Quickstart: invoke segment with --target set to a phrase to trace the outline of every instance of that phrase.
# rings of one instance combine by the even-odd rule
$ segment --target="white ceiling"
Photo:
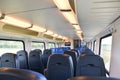
[[[115,19],[119,16],[120,16],[120,0],[76,0],[76,10],[79,23],[83,31],[85,40],[87,40],[87,41],[91,39],[96,35],[99,33],[107,26]]]
[[[53,31],[54,32],[61,35],[72,38],[76,39],[78,38],[76,34],[75,30],[72,25],[68,22],[57,8],[53,2],[52,0],[0,0],[0,12],[2,12],[6,14],[11,16],[16,17],[19,19],[27,21],[31,23],[32,24],[37,24],[46,28]],[[99,33],[100,32],[116,18],[120,15],[120,0],[75,0],[76,2],[76,9],[78,20],[82,30],[83,30],[85,40],[89,40]]]
[[[71,38],[78,38],[76,34],[75,29],[73,27],[65,18],[57,8],[53,2],[52,0],[0,0],[0,12],[5,13],[7,15],[9,15],[17,18],[23,20],[30,22],[32,24],[36,24],[44,27],[48,29],[53,31],[54,32],[63,36],[65,36]]]

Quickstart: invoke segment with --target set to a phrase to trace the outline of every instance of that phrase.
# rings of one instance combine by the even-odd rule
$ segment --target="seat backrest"
[[[77,53],[77,57],[79,57],[80,54],[78,50],[76,49],[71,49],[71,51],[73,51]]]
[[[66,51],[70,50],[70,47],[60,47],[64,50],[62,51]]]
[[[17,52],[16,60],[16,64],[17,68],[24,69],[28,69],[28,55],[26,51],[25,50],[21,50]]]
[[[1,67],[5,67],[16,68],[16,54],[10,53],[6,53],[2,55],[1,58]]]
[[[42,58],[44,66],[45,69],[47,66],[48,58],[52,53],[53,52],[49,49],[45,49],[43,52]]]
[[[56,48],[56,54],[63,54],[64,50],[61,48]]]
[[[81,54],[84,54],[82,53],[87,54],[91,54],[95,55],[95,53],[89,49],[84,49],[86,50],[83,50]]]
[[[41,56],[42,52],[41,54],[40,50],[36,49],[38,50],[34,50],[30,51],[28,61],[29,65],[29,69],[30,69],[37,72],[43,73],[43,65]]]
[[[41,74],[33,71],[20,69],[6,68],[1,68],[0,71],[0,80],[48,80]]]
[[[104,73],[106,73],[104,64],[103,60],[100,56],[96,55],[88,54],[82,54],[79,58],[78,60],[76,72],[76,76],[105,76],[106,74]]]
[[[74,69],[74,76],[76,74],[76,70],[77,60],[77,53],[73,51],[65,51],[64,54],[67,54],[71,56],[72,58]]]
[[[73,77],[73,65],[71,56],[70,56],[66,54],[54,54],[50,56],[48,62],[46,74],[47,79],[50,80],[66,80],[71,77]]]

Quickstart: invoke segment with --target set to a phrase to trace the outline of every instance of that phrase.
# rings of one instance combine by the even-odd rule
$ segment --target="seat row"
[[[44,72],[44,68],[46,68],[48,57],[50,56],[51,52],[52,51],[48,49],[44,50],[44,54],[41,53],[43,52],[39,49],[35,49],[35,50],[30,51],[29,56],[28,53],[26,51],[22,50],[18,51],[16,54],[10,53],[6,53],[1,56],[0,63],[0,67],[8,67],[13,68],[28,69],[32,70],[42,73]]]
[[[47,80],[45,76],[39,73],[33,71],[21,69],[11,68],[0,68],[0,80]]]
[[[26,51],[18,51],[16,55],[11,53],[6,53],[1,56],[1,67],[8,67],[24,69],[28,69],[39,72],[43,74],[45,73],[45,74],[48,79],[49,80],[65,80],[70,77],[77,76],[105,76],[105,69],[103,61],[101,57],[93,54],[88,54],[92,52],[88,50],[90,49],[84,51],[79,57],[77,51],[73,50],[65,51],[64,54],[52,54],[51,56],[51,50],[45,50],[43,56],[41,50],[37,49],[36,50],[32,50],[28,55]],[[46,69],[44,72],[45,67]],[[46,67],[45,65],[46,65],[48,66]],[[49,61],[48,59],[49,56]],[[46,63],[44,64],[42,63]]]
[[[74,63],[73,65],[72,57],[70,55],[66,54],[54,54],[49,57],[48,64],[47,68],[45,74],[46,72],[45,76],[46,76],[48,80],[67,80],[69,78],[76,76],[97,76],[101,77],[100,76],[104,77],[106,76],[106,72],[103,60],[100,56],[91,54],[86,53],[88,54],[82,53],[84,54],[80,55],[78,59],[76,64],[76,68],[74,68]]]

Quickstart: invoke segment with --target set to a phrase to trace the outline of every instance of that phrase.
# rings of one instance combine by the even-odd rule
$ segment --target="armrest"
[[[44,75],[47,76],[47,69],[44,69]]]

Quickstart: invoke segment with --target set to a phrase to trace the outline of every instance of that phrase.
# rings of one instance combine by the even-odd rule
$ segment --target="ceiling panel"
[[[0,0],[0,12],[2,12],[6,14],[7,15],[17,18],[21,20],[24,20],[30,22],[32,24],[36,24],[46,28],[53,31],[54,32],[62,35],[67,37],[74,38],[78,38],[76,34],[75,29],[73,27],[66,19],[57,8],[53,2],[52,0]]]
[[[30,21],[31,23],[40,25],[55,32],[60,34],[64,34],[69,33],[68,31],[74,32],[72,31],[74,30],[72,25],[70,24],[69,23],[62,15],[63,14],[59,14],[61,13],[57,10],[57,8],[53,9],[46,10],[31,12],[27,13],[13,14],[12,15],[12,16],[16,16],[23,17],[25,19]]]
[[[120,0],[76,0],[76,7],[78,20],[82,30],[83,30],[84,36],[85,36],[85,40],[89,40],[93,38],[94,37],[99,33],[107,26],[115,19],[120,15]]]
[[[53,0],[33,0],[35,1],[31,0],[0,0],[0,7],[2,12],[9,13],[13,13],[25,11],[34,10],[45,8],[55,7],[55,6],[52,1]]]

